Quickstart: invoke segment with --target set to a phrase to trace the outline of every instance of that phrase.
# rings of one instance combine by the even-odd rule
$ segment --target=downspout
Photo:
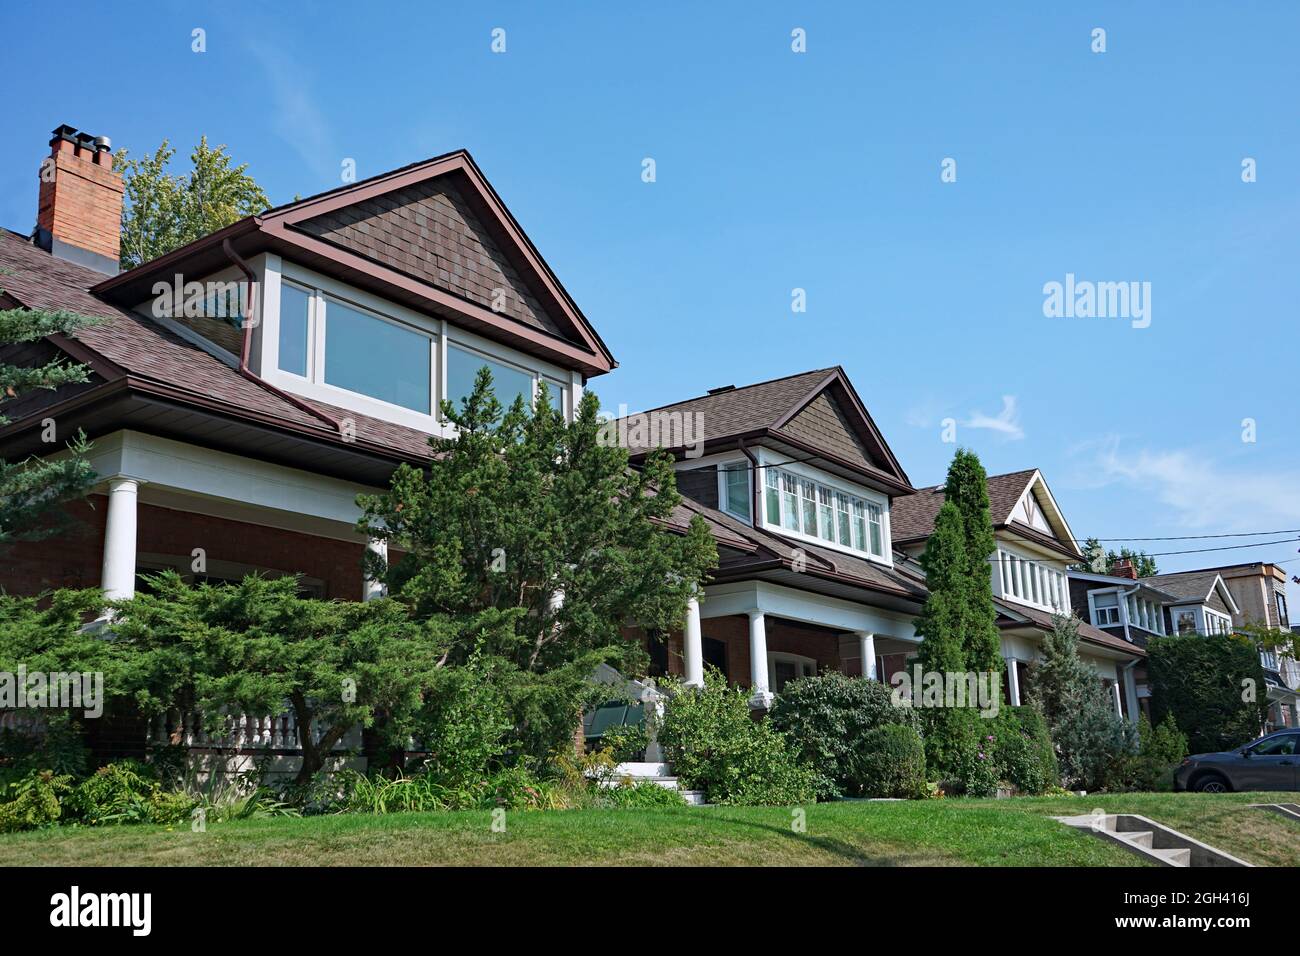
[[[324,422],[337,432],[342,432],[342,427],[339,421],[295,396],[282,390],[261,378],[249,368],[252,334],[255,323],[245,317],[243,323],[243,334],[240,361],[238,369],[240,375],[305,412]],[[234,249],[229,238],[222,241],[222,248],[229,260],[244,273],[250,289],[250,311],[254,317],[258,314],[260,304],[257,293],[258,285],[255,273]]]
[[[739,450],[750,461],[753,479],[752,504],[752,524],[755,529],[760,528],[759,517],[761,513],[763,484],[760,479],[759,466],[757,459],[747,448],[742,437],[739,441]]]

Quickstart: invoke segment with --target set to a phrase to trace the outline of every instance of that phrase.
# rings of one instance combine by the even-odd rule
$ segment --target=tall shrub
[[[861,741],[869,731],[886,724],[900,724],[914,729],[918,723],[915,709],[895,706],[890,687],[863,677],[849,677],[833,671],[821,675],[801,678],[786,684],[774,703],[768,718],[773,726],[784,734],[798,758],[813,771],[818,799],[862,794]]]
[[[1148,667],[1152,692],[1151,703],[1152,720],[1159,725],[1171,714],[1180,731],[1186,735],[1192,753],[1213,752],[1231,749],[1259,736],[1267,713],[1266,683],[1257,648],[1251,640],[1239,635],[1207,635],[1187,634],[1152,638],[1148,645]]]
[[[702,790],[710,803],[746,805],[788,805],[814,799],[815,789],[813,774],[799,761],[786,739],[768,720],[756,721],[751,717],[748,694],[742,689],[729,687],[716,671],[708,671],[704,688],[687,688],[672,682],[664,682],[670,696],[657,738],[679,781],[688,789]]]

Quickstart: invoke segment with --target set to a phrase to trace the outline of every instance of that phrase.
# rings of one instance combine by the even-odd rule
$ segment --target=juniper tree
[[[578,405],[574,421],[567,424],[542,393],[530,411],[520,398],[505,410],[493,395],[491,374],[484,368],[459,409],[444,401],[442,413],[456,429],[453,438],[430,438],[432,456],[424,469],[401,465],[384,494],[359,496],[363,514],[358,530],[387,542],[402,558],[390,563],[372,553],[367,559],[369,573],[384,580],[392,597],[409,606],[418,620],[440,614],[465,623],[463,634],[443,653],[442,666],[462,666],[476,653],[507,686],[521,751],[539,758],[571,737],[581,708],[594,701],[590,675],[599,662],[636,667],[642,660],[639,644],[624,636],[623,627],[634,622],[647,631],[665,632],[681,625],[688,600],[716,560],[716,550],[705,523],[697,516],[683,535],[664,528],[679,501],[670,457],[656,454],[637,470],[629,468],[626,450],[603,441],[598,399],[589,392]],[[477,624],[485,619],[506,625],[485,630]]]
[[[67,445],[68,455],[53,459],[33,457],[21,462],[0,461],[0,546],[21,540],[38,540],[56,533],[67,521],[60,504],[85,493],[95,477],[85,457],[89,447],[79,432]],[[42,365],[23,367],[0,360],[0,426],[10,423],[4,412],[5,404],[37,389],[56,389],[65,385],[83,383],[88,379],[85,366],[57,359]],[[0,310],[0,348],[35,341],[54,333],[67,334],[96,320],[68,311],[13,308]],[[5,295],[0,288],[0,301]]]
[[[962,644],[967,667],[978,671],[1001,672],[1004,666],[992,595],[990,559],[997,547],[992,525],[985,470],[974,452],[959,449],[950,465],[945,486],[945,502],[954,504],[960,516],[965,559],[962,570],[965,583],[964,617],[961,623]]]

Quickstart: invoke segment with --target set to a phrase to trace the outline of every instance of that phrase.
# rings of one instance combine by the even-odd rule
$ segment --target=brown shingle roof
[[[1078,636],[1082,641],[1142,657],[1146,657],[1146,651],[1141,647],[1096,627],[1087,622],[1079,621],[1078,628]],[[994,604],[1005,617],[1018,616],[1026,618],[1037,627],[1050,632],[1052,626],[1052,615],[1048,612],[1016,604],[1011,604],[995,600]],[[1005,619],[1000,626],[1014,626],[1014,622]]]
[[[1170,573],[1148,576],[1140,579],[1141,583],[1157,588],[1179,599],[1205,600],[1214,586],[1215,581],[1219,576],[1217,570],[1199,570],[1184,572]]]
[[[939,485],[923,489],[914,494],[892,498],[890,505],[890,522],[892,538],[895,544],[910,542],[926,538],[933,532],[935,519],[945,499],[944,487]],[[987,482],[992,523],[995,528],[1006,524],[1016,503],[1021,497],[1038,469],[1026,469],[1020,471],[988,477]]]
[[[88,292],[89,287],[103,280],[102,274],[50,255],[14,233],[0,229],[0,288],[27,307],[50,310],[63,309],[104,320],[100,324],[79,329],[71,336],[131,378],[160,383],[206,401],[229,406],[232,413],[254,410],[293,427],[318,432],[323,440],[341,442],[343,437],[312,415],[239,374],[236,369],[152,321],[111,304]],[[350,418],[355,422],[358,442],[382,446],[406,457],[428,455],[427,436],[422,432],[322,403],[309,403],[337,419]],[[121,373],[105,376],[112,380],[121,379]]]

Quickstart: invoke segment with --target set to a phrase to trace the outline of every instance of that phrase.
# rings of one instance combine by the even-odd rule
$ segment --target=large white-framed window
[[[1205,621],[1204,632],[1208,634],[1227,634],[1232,632],[1232,624],[1231,617],[1212,610],[1208,608],[1202,608]]]
[[[1064,573],[1045,560],[1026,557],[1007,548],[1001,546],[995,555],[995,564],[1001,583],[1001,597],[1060,613],[1069,613],[1068,584]]]
[[[780,693],[787,683],[805,677],[816,676],[817,666],[815,659],[783,652],[768,652],[768,663],[769,687],[774,693]]]
[[[423,314],[269,254],[262,258],[265,279],[264,320],[258,335],[261,375],[273,384],[312,399],[432,433],[447,435],[451,426],[439,414],[442,399],[460,400],[480,368],[486,365],[493,374],[498,399],[507,407],[518,394],[534,404],[545,382],[551,405],[570,421],[581,385],[577,373],[485,339],[448,321]]]
[[[890,562],[887,499],[866,489],[855,489],[800,464],[770,460],[765,456],[762,461],[763,483],[763,524],[788,536],[885,562]]]

